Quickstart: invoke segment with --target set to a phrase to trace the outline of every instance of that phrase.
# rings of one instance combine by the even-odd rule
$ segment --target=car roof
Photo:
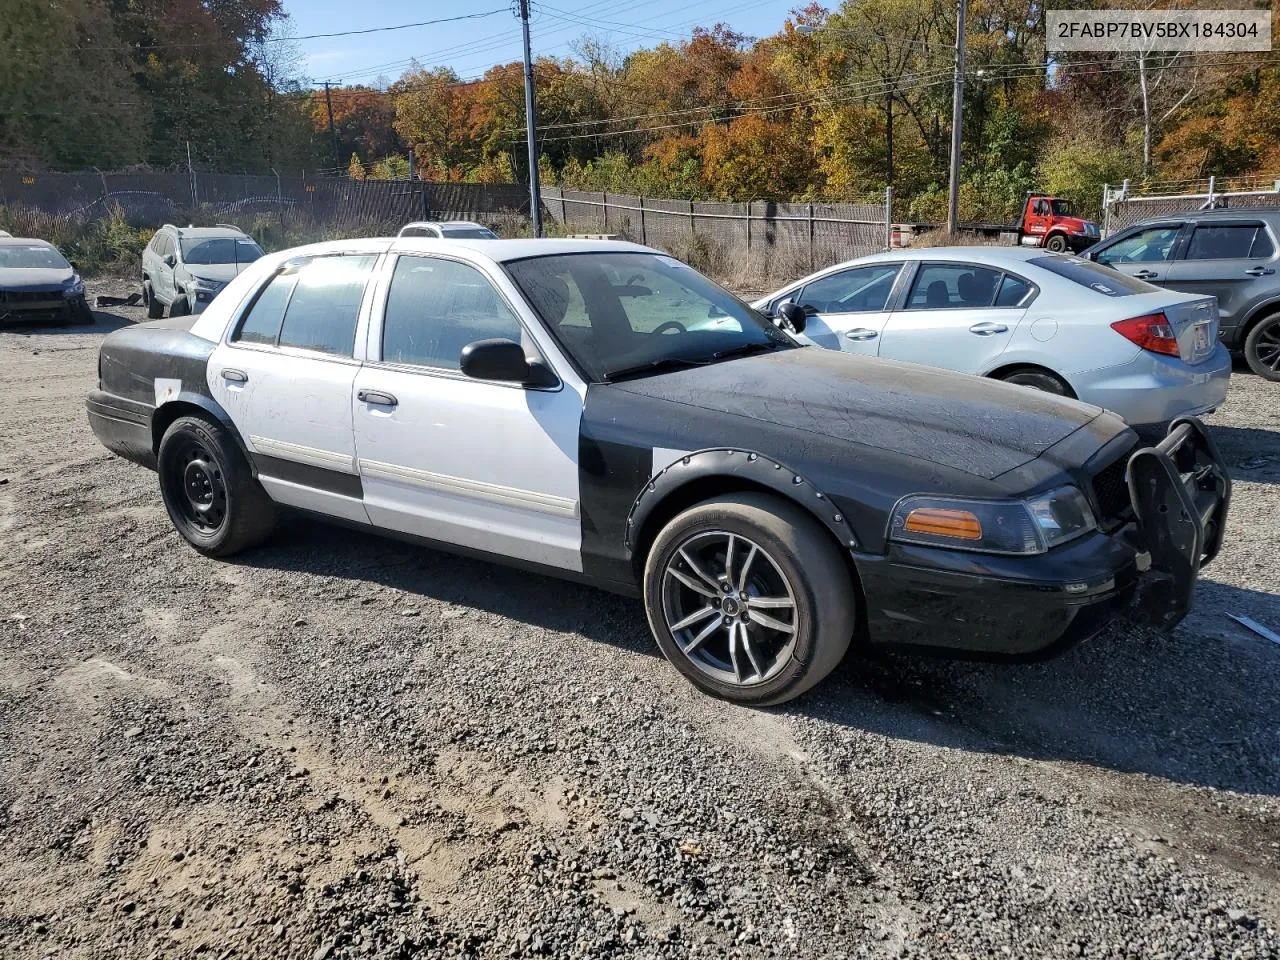
[[[488,240],[453,238],[400,237],[394,240],[395,249],[405,251],[440,252],[455,248],[465,248],[495,262],[507,262],[534,257],[581,253],[616,253],[623,252],[661,254],[650,247],[628,242],[566,238],[558,239],[510,239]]]
[[[13,237],[7,234],[0,236],[0,246],[42,246],[56,249],[54,245],[42,239],[36,238]]]
[[[167,223],[161,230],[170,230],[177,233],[182,239],[197,239],[238,238],[251,239],[239,228],[220,226],[210,227],[178,227]]]
[[[961,260],[985,263],[1011,265],[1054,254],[1038,247],[982,245],[963,246],[920,247],[902,248],[857,258],[858,263],[868,262],[930,259],[947,260]]]

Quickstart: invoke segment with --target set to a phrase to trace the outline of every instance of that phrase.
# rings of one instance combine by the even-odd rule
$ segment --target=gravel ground
[[[1228,405],[1211,420],[1238,483],[1226,549],[1201,582],[1195,613],[1169,637],[1118,630],[1045,665],[1001,666],[898,657],[850,657],[819,690],[782,709],[746,711],[700,696],[656,655],[639,604],[580,587],[296,520],[264,548],[226,563],[190,551],[167,522],[153,474],[107,455],[88,430],[83,409],[102,332],[142,318],[140,309],[98,313],[98,327],[0,331],[0,596],[0,957],[604,957],[1280,957],[1280,648],[1229,621],[1228,610],[1280,628],[1280,387],[1239,370]]]

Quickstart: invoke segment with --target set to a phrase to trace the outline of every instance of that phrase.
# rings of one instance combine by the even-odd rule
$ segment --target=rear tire
[[[1250,331],[1244,344],[1244,356],[1251,370],[1256,374],[1270,381],[1280,382],[1280,313],[1261,319]]]
[[[693,684],[713,696],[748,705],[773,705],[793,699],[826,677],[841,661],[849,647],[857,622],[857,591],[833,537],[811,515],[781,498],[759,493],[726,495],[691,507],[670,521],[659,533],[649,553],[644,571],[644,597],[649,625],[666,658]]]
[[[177,530],[199,552],[210,557],[225,557],[260,543],[272,533],[276,522],[276,506],[255,478],[244,456],[226,429],[200,416],[179,417],[166,431],[159,447],[157,462],[162,497],[171,520]]]
[[[1047,370],[1033,369],[1022,369],[1009,372],[999,377],[1004,382],[1033,388],[1049,393],[1061,396],[1069,397],[1073,396],[1069,386],[1060,378]]]
[[[163,317],[164,313],[164,306],[155,297],[151,286],[149,282],[144,282],[143,287],[143,300],[147,310],[147,315],[148,319],[159,319]]]
[[[1059,253],[1067,251],[1067,240],[1065,236],[1061,234],[1056,234],[1047,238],[1044,245],[1046,250]]]

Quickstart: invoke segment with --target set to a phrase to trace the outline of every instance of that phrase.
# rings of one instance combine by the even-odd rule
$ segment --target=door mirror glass
[[[783,329],[796,334],[802,333],[807,325],[807,314],[802,307],[791,301],[784,301],[777,306],[777,317],[780,325]]]
[[[167,267],[172,267],[176,265],[176,258],[174,254],[170,253],[164,256],[163,261]]]
[[[495,338],[472,342],[463,347],[460,357],[460,368],[462,373],[475,379],[517,383],[532,387],[554,386],[558,382],[553,373],[538,361],[530,362],[520,344],[508,339]]]

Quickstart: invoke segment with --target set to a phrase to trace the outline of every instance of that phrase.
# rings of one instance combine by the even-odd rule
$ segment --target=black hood
[[[60,267],[0,268],[0,290],[15,292],[42,292],[60,289],[71,283],[75,269],[69,267]]]
[[[916,365],[851,355],[813,347],[780,351],[616,383],[614,389],[718,412],[739,415],[765,423],[876,448],[960,470],[989,480],[1026,463],[1100,415],[1102,409],[1028,388]]]

